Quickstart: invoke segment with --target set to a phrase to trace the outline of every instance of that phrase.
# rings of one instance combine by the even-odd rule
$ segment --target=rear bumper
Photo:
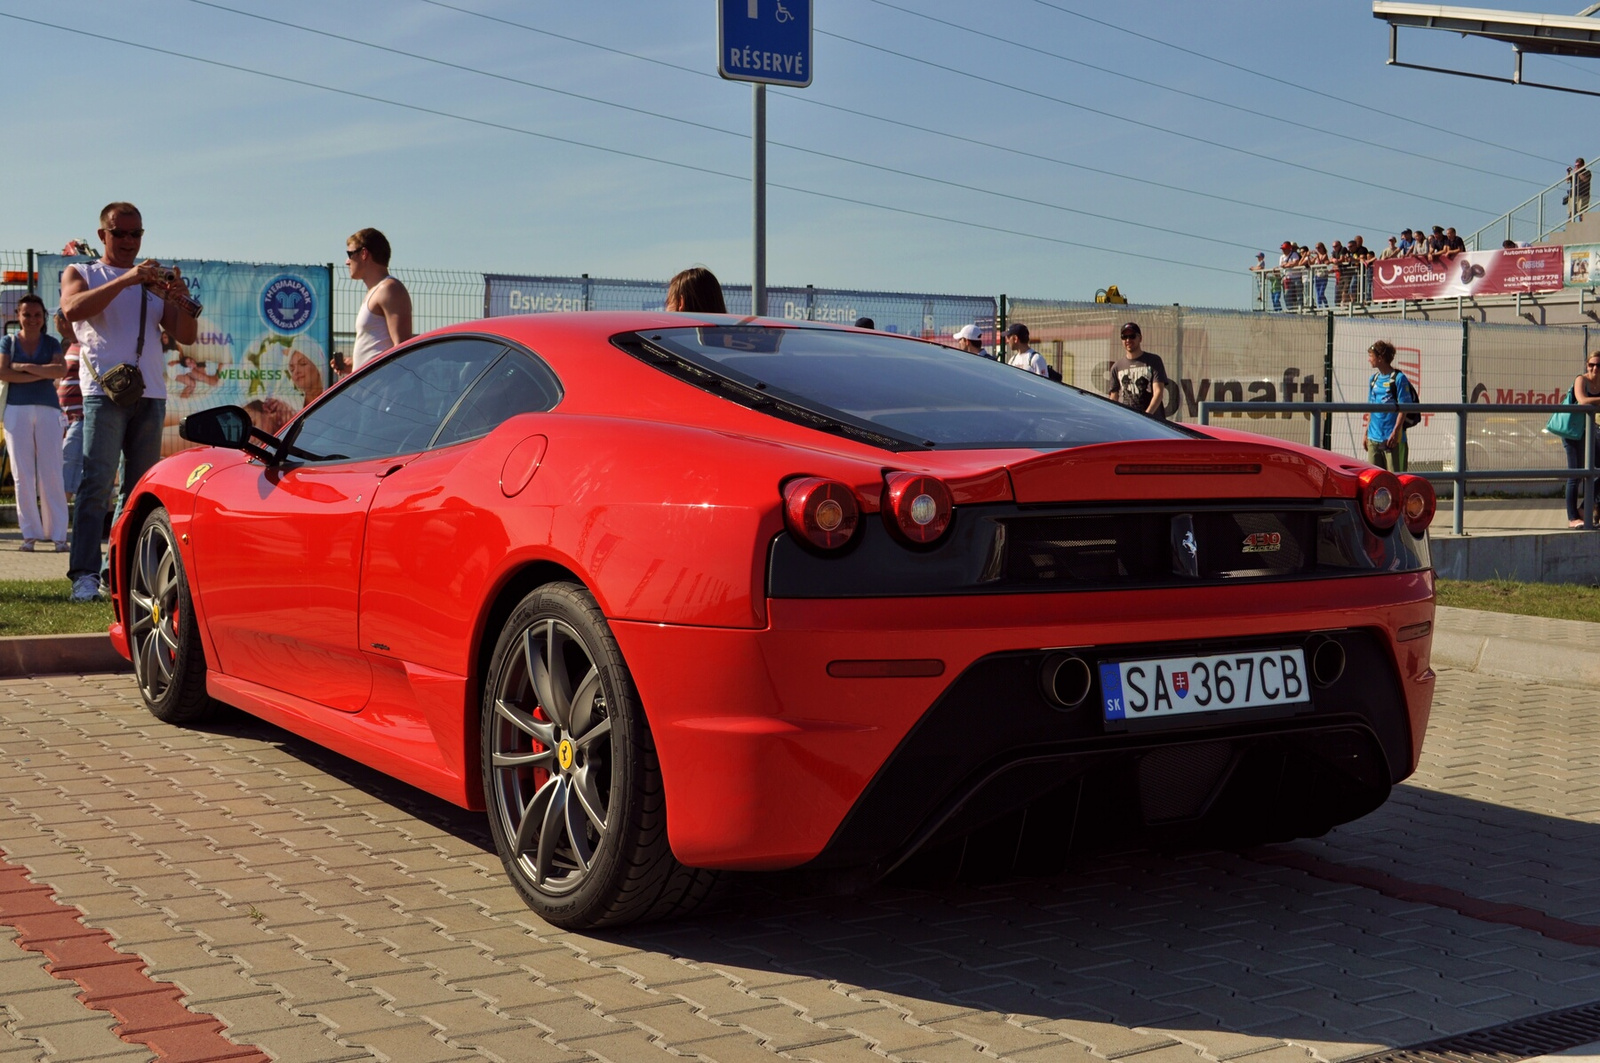
[[[1230,741],[1229,778],[1260,759],[1262,749],[1328,748],[1335,763],[1348,762],[1351,796],[1329,814],[1360,815],[1415,769],[1433,695],[1429,634],[1399,642],[1400,629],[1433,621],[1432,574],[1420,572],[1284,584],[1100,593],[904,599],[769,600],[769,626],[763,630],[713,629],[611,621],[650,719],[665,782],[670,840],[677,858],[693,866],[741,868],[882,865],[943,830],[957,829],[986,804],[973,798],[1005,776],[1011,806],[1120,757],[1130,771],[1152,751]],[[1350,663],[1341,681],[1314,693],[1312,712],[1285,719],[1196,718],[1157,733],[1111,734],[1103,728],[1094,696],[1077,710],[1063,711],[1046,702],[1036,677],[1049,648],[1088,647],[1086,654],[1157,655],[1172,647],[1291,644],[1316,632],[1330,632],[1347,645]],[[939,661],[941,672],[879,679],[829,675],[830,662],[864,660]],[[1201,759],[1221,756],[1215,745]]]

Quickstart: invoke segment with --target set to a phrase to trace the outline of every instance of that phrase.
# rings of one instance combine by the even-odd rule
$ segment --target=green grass
[[[1436,582],[1437,601],[1440,605],[1532,616],[1600,622],[1600,588],[1565,584],[1523,583],[1509,580],[1456,581],[1440,579]]]
[[[1438,580],[1436,586],[1439,605],[1600,623],[1600,587],[1530,583],[1501,580],[1475,582]],[[70,601],[70,583],[64,579],[36,581],[0,581],[0,636],[97,632],[106,630],[112,621],[112,607],[107,600],[76,604]]]
[[[105,631],[112,621],[112,607],[109,601],[102,600],[86,603],[75,603],[70,600],[71,583],[63,579],[28,581],[16,580],[0,581],[0,636],[80,633]]]

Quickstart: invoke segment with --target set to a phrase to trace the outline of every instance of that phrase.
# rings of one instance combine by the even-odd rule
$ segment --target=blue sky
[[[769,180],[768,223],[768,283],[1080,299],[1113,282],[1137,302],[1244,307],[1253,251],[1363,234],[1374,247],[1404,226],[1445,224],[1470,232],[1560,177],[1575,155],[1600,156],[1593,98],[1386,67],[1387,29],[1363,2],[996,0],[816,0],[812,87],[768,92]],[[347,233],[374,224],[392,238],[396,266],[654,279],[701,262],[732,284],[750,280],[750,86],[716,79],[714,0],[590,0],[586,3],[491,0],[208,0],[0,0],[0,13],[71,27],[78,34],[1,17],[8,101],[0,248],[56,250],[70,237],[91,235],[96,210],[109,199],[129,198],[143,207],[149,255],[315,263],[340,257]],[[1505,75],[1512,69],[1510,47],[1415,30],[1401,35],[1403,59]],[[1600,90],[1600,63],[1529,57],[1527,77]],[[279,76],[280,80],[133,47],[146,45]],[[1572,12],[1501,0],[1497,7]]]

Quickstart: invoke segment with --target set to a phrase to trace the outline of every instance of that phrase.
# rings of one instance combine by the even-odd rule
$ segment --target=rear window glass
[[[935,344],[888,335],[812,328],[778,328],[734,325],[655,330],[616,338],[621,347],[690,383],[764,412],[894,449],[1018,447],[1052,449],[1115,441],[1188,437],[1188,433],[1101,398],[999,362]]]

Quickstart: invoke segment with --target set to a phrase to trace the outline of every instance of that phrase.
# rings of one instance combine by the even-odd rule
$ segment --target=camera
[[[203,305],[192,297],[182,296],[170,290],[162,293],[166,300],[177,305],[190,316],[198,318],[203,311]],[[170,267],[154,266],[154,270],[157,276],[157,283],[163,285],[170,285],[179,279],[176,270]]]

